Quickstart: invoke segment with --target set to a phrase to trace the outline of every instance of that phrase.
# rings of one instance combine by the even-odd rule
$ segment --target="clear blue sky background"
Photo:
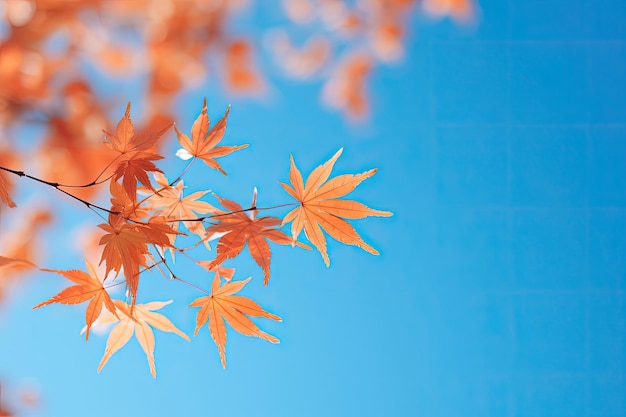
[[[331,268],[327,269],[318,254],[281,247],[274,250],[271,285],[263,289],[260,271],[247,257],[238,263],[238,277],[255,276],[245,293],[285,319],[281,324],[260,320],[261,327],[281,339],[280,346],[228,332],[228,370],[222,370],[217,351],[206,329],[190,344],[171,334],[156,333],[157,380],[151,379],[144,355],[135,339],[113,357],[100,375],[96,371],[106,338],[94,337],[87,345],[78,334],[84,317],[82,308],[51,306],[33,312],[30,307],[57,292],[66,282],[42,276],[5,310],[0,325],[0,373],[10,380],[36,378],[44,401],[39,415],[53,417],[174,415],[307,417],[312,416],[538,417],[626,417],[624,277],[626,273],[626,24],[626,2],[619,0],[481,1],[482,17],[475,30],[414,19],[406,59],[401,65],[377,69],[372,78],[373,117],[361,125],[352,125],[319,105],[318,86],[278,80],[272,99],[256,102],[227,98],[215,84],[189,94],[181,102],[181,126],[187,130],[207,94],[211,115],[218,117],[229,102],[233,105],[226,142],[250,144],[250,148],[224,160],[229,177],[194,169],[189,181],[208,181],[214,191],[246,203],[254,185],[260,189],[260,206],[289,201],[276,181],[287,181],[290,152],[306,173],[344,146],[336,172],[349,173],[379,167],[379,173],[356,189],[354,198],[395,213],[394,218],[357,221],[357,230],[382,253],[378,257],[331,241]],[[162,311],[191,335],[196,312],[185,307],[195,295],[188,287],[164,282],[156,275],[146,277],[141,301],[176,299]],[[201,270],[189,270],[191,280],[202,282]],[[52,267],[69,268],[59,259]]]

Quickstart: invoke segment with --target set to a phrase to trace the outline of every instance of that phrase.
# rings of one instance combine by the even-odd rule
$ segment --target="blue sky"
[[[228,97],[213,84],[182,97],[180,125],[187,131],[206,94],[214,120],[232,103],[226,142],[251,146],[223,160],[229,177],[195,167],[187,178],[191,186],[206,183],[223,196],[247,203],[255,186],[259,188],[259,205],[268,206],[290,201],[277,181],[287,181],[290,153],[305,174],[344,147],[334,173],[355,173],[378,166],[379,172],[350,195],[374,208],[395,212],[392,218],[371,218],[354,223],[365,239],[381,252],[379,257],[333,241],[329,244],[331,267],[326,269],[319,254],[274,245],[270,286],[263,288],[260,270],[247,255],[235,263],[238,278],[254,277],[244,292],[284,319],[282,323],[260,320],[260,327],[282,340],[279,346],[228,332],[227,370],[222,370],[217,350],[205,329],[189,343],[171,334],[156,333],[157,380],[151,378],[143,353],[135,339],[114,356],[99,375],[95,372],[107,338],[95,337],[86,344],[79,334],[84,318],[82,307],[51,306],[32,312],[31,307],[54,294],[66,283],[52,275],[39,276],[4,310],[0,323],[0,373],[10,381],[35,380],[42,397],[41,416],[249,415],[268,416],[422,416],[426,417],[577,416],[626,417],[625,349],[626,197],[623,178],[626,173],[626,3],[619,1],[481,1],[481,18],[474,29],[414,17],[405,60],[396,66],[376,68],[371,80],[372,113],[369,119],[356,125],[320,105],[319,87],[276,79],[271,98],[253,101]],[[196,311],[185,307],[196,295],[187,287],[147,274],[140,301],[175,299],[163,312],[188,334],[192,334]],[[188,270],[194,283],[210,278],[197,269]],[[59,258],[51,267],[68,268]],[[172,159],[172,170],[184,165]]]

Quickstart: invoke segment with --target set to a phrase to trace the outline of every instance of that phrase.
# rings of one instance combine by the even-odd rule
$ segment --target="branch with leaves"
[[[343,243],[357,246],[373,254],[379,253],[362,239],[347,219],[359,219],[371,216],[392,216],[391,212],[372,209],[359,202],[340,198],[351,192],[363,181],[376,173],[375,169],[359,174],[347,174],[329,178],[334,165],[341,154],[342,148],[326,162],[314,169],[305,182],[292,157],[289,175],[290,184],[280,184],[297,201],[266,208],[257,207],[256,188],[249,208],[214,194],[222,209],[202,200],[210,191],[200,190],[184,196],[184,176],[193,162],[200,159],[209,167],[226,174],[217,160],[248,145],[220,146],[225,134],[229,110],[211,127],[205,101],[189,136],[175,128],[178,141],[182,147],[176,154],[189,162],[184,171],[170,182],[156,163],[165,158],[157,149],[157,142],[171,129],[171,124],[154,133],[136,132],[130,116],[130,103],[113,134],[105,131],[106,145],[116,155],[96,179],[82,187],[108,182],[111,208],[100,207],[67,191],[73,186],[46,181],[7,167],[0,167],[2,171],[45,184],[82,203],[99,215],[103,221],[99,226],[100,265],[104,265],[104,276],[99,276],[94,266],[87,260],[87,272],[76,269],[68,270],[40,269],[63,276],[75,283],[33,308],[39,308],[53,303],[78,304],[87,302],[84,331],[87,341],[93,326],[117,323],[111,330],[98,372],[109,359],[135,335],[146,354],[152,375],[156,377],[154,329],[174,333],[189,341],[187,336],[162,314],[156,312],[172,301],[137,304],[141,278],[146,271],[158,270],[167,280],[177,280],[203,294],[190,303],[189,307],[198,307],[195,334],[206,324],[219,352],[222,364],[226,366],[226,322],[239,333],[278,343],[278,339],[261,330],[249,317],[261,317],[279,321],[280,317],[264,310],[259,304],[247,297],[236,295],[251,279],[233,280],[234,268],[223,265],[239,256],[245,246],[263,273],[265,286],[270,282],[271,243],[311,250],[311,246],[298,240],[303,230],[306,238],[320,253],[326,265],[330,265],[326,241],[326,234]],[[173,258],[183,254],[214,275],[210,290],[180,278],[174,268]],[[209,251],[211,240],[217,240],[215,255],[212,260],[197,260],[190,255],[191,250]],[[7,188],[4,177],[0,175],[0,200],[11,209],[17,206]],[[0,268],[18,265],[35,267],[29,260],[0,256]],[[286,206],[295,206],[285,217],[259,216],[259,212]],[[110,288],[124,283],[128,292],[125,300],[111,299]],[[192,245],[183,246],[181,238],[190,235],[196,236]],[[291,234],[285,233],[279,228],[291,222]]]

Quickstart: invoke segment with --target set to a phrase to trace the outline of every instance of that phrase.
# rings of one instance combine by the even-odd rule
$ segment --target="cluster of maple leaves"
[[[44,183],[106,215],[106,222],[99,225],[101,254],[99,262],[105,266],[104,276],[98,276],[95,267],[87,260],[87,270],[57,270],[42,268],[42,271],[60,274],[75,283],[34,308],[54,303],[77,304],[87,302],[85,333],[88,340],[92,326],[116,322],[110,333],[99,370],[105,365],[109,358],[135,335],[146,354],[152,375],[156,376],[153,328],[166,332],[172,332],[188,340],[190,339],[162,314],[155,312],[170,302],[152,302],[136,304],[141,274],[156,267],[167,279],[179,279],[167,258],[199,246],[210,248],[209,240],[218,240],[213,260],[198,260],[198,264],[215,275],[210,292],[194,285],[192,287],[207,294],[194,300],[189,306],[198,307],[195,334],[206,324],[218,349],[222,364],[225,368],[226,323],[240,333],[277,343],[278,339],[261,330],[249,317],[262,317],[279,321],[280,317],[266,311],[255,301],[236,294],[251,280],[233,280],[234,269],[222,265],[239,255],[246,245],[254,261],[262,268],[265,286],[269,283],[271,255],[269,242],[312,249],[298,240],[302,230],[308,240],[320,253],[325,263],[329,265],[325,232],[342,243],[355,245],[373,254],[379,253],[362,239],[346,219],[359,219],[371,216],[391,216],[390,212],[371,209],[356,201],[340,199],[376,172],[375,168],[360,174],[346,174],[330,178],[332,168],[341,154],[341,149],[326,162],[314,169],[305,182],[292,157],[289,176],[290,184],[280,184],[293,199],[295,208],[282,218],[258,215],[262,209],[256,206],[256,189],[250,206],[246,208],[231,200],[215,195],[223,210],[200,199],[209,191],[199,191],[183,197],[183,176],[186,171],[170,182],[155,162],[165,158],[156,149],[157,142],[170,129],[171,125],[153,133],[136,133],[130,115],[130,103],[113,133],[105,132],[106,144],[116,155],[90,185],[109,183],[111,208],[100,207],[72,194],[70,185],[49,182],[0,165],[0,170]],[[194,122],[189,136],[175,128],[178,141],[182,147],[177,153],[180,158],[188,160],[188,167],[197,160],[225,174],[217,159],[244,148],[248,145],[225,146],[220,144],[225,134],[228,112],[211,127],[205,100],[200,114]],[[122,274],[128,293],[127,300],[112,300],[108,286],[119,284]],[[35,266],[29,259],[0,256],[0,267],[15,266]],[[0,198],[7,207],[17,207],[0,175]],[[188,232],[196,236],[198,241],[187,247],[180,246],[177,239]],[[291,222],[291,234],[285,233],[279,228]]]
[[[101,366],[135,334],[145,351],[154,374],[152,327],[186,336],[157,311],[164,303],[136,304],[141,274],[155,269],[172,279],[178,279],[166,257],[187,253],[192,247],[210,247],[209,241],[217,239],[214,258],[196,263],[216,275],[211,289],[191,304],[198,309],[196,334],[206,322],[225,366],[225,320],[241,333],[278,341],[257,328],[248,316],[280,320],[247,298],[235,295],[248,281],[232,281],[234,269],[223,265],[247,248],[263,272],[265,285],[270,281],[271,243],[311,248],[297,239],[302,231],[329,265],[325,234],[376,254],[345,219],[390,215],[341,198],[376,171],[328,178],[341,151],[311,173],[305,183],[292,158],[289,183],[282,186],[296,201],[294,209],[283,219],[259,216],[255,195],[247,208],[217,195],[220,209],[202,200],[209,192],[199,191],[184,196],[182,174],[170,181],[157,166],[162,157],[159,139],[172,129],[174,99],[184,90],[196,87],[210,75],[231,94],[254,96],[269,91],[268,69],[258,68],[256,56],[265,51],[274,57],[284,76],[307,81],[321,81],[321,100],[351,118],[365,117],[369,110],[367,82],[376,67],[401,60],[409,31],[410,15],[418,8],[432,16],[451,16],[459,21],[471,19],[476,10],[473,0],[282,0],[281,5],[289,23],[252,36],[239,33],[230,23],[256,3],[249,0],[134,0],[130,2],[102,0],[4,0],[0,6],[3,27],[0,43],[0,190],[0,207],[16,208],[15,175],[38,180],[104,214],[96,243],[106,272],[100,277],[88,262],[85,270],[48,270],[62,275],[76,283],[39,306],[55,302],[70,304],[88,302],[85,331],[88,338],[92,325],[115,322]],[[20,221],[0,230],[0,301],[10,283],[36,268],[40,230],[49,224],[55,213],[44,208],[26,209],[20,204]],[[157,127],[156,132],[135,134],[128,110],[103,148],[98,126],[107,126],[107,113],[125,97],[107,96],[84,70],[85,64],[111,78],[145,77],[147,81],[138,99],[148,104],[144,111],[147,126]],[[224,172],[216,159],[246,146],[218,146],[224,134],[228,112],[211,128],[205,105],[189,136],[175,129],[182,148],[178,156],[191,162],[199,159],[212,168]],[[43,126],[41,141],[27,153],[36,171],[33,177],[17,169],[28,162],[18,153],[19,135],[6,133],[30,125]],[[108,184],[112,202],[108,209],[91,204],[98,184]],[[128,286],[129,300],[112,300],[107,289],[123,282]],[[198,238],[195,244],[184,248],[179,240],[188,233]],[[291,222],[290,235],[279,228]],[[96,180],[84,185],[85,178]]]

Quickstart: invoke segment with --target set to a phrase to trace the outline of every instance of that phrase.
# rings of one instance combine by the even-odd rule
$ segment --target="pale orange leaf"
[[[298,238],[299,234],[304,230],[306,237],[318,250],[322,256],[326,265],[329,266],[330,262],[327,252],[326,241],[323,231],[342,243],[355,245],[377,256],[377,251],[363,240],[355,230],[344,218],[353,219],[358,219],[370,216],[392,216],[391,212],[372,209],[359,202],[348,200],[336,200],[352,191],[364,180],[374,175],[377,170],[373,169],[360,174],[351,174],[341,175],[328,180],[333,167],[343,150],[341,149],[326,162],[313,170],[304,184],[301,174],[291,156],[290,178],[291,186],[281,183],[284,189],[293,197],[300,202],[300,206],[289,212],[282,221],[282,225],[292,222],[291,230],[294,241]]]
[[[223,367],[226,367],[225,347],[226,343],[226,331],[225,320],[235,330],[245,335],[258,337],[273,343],[280,343],[277,338],[259,329],[260,328],[246,316],[263,317],[278,321],[283,321],[280,317],[265,311],[260,305],[248,298],[241,296],[232,296],[239,291],[249,282],[250,278],[242,281],[232,281],[220,287],[220,279],[217,275],[213,281],[211,295],[198,298],[191,303],[189,307],[200,307],[196,319],[196,328],[194,334],[197,335],[201,327],[208,322],[209,331],[218,349]]]
[[[104,354],[98,367],[98,372],[100,372],[112,355],[125,345],[131,338],[134,333],[140,345],[145,352],[152,376],[156,378],[156,371],[154,355],[155,343],[154,334],[152,330],[153,327],[164,332],[173,332],[189,342],[190,338],[179,329],[168,319],[163,315],[153,311],[160,309],[172,302],[155,302],[143,304],[136,304],[132,310],[125,304],[119,300],[115,300],[118,316],[120,318],[119,322],[111,331],[108,338]]]

